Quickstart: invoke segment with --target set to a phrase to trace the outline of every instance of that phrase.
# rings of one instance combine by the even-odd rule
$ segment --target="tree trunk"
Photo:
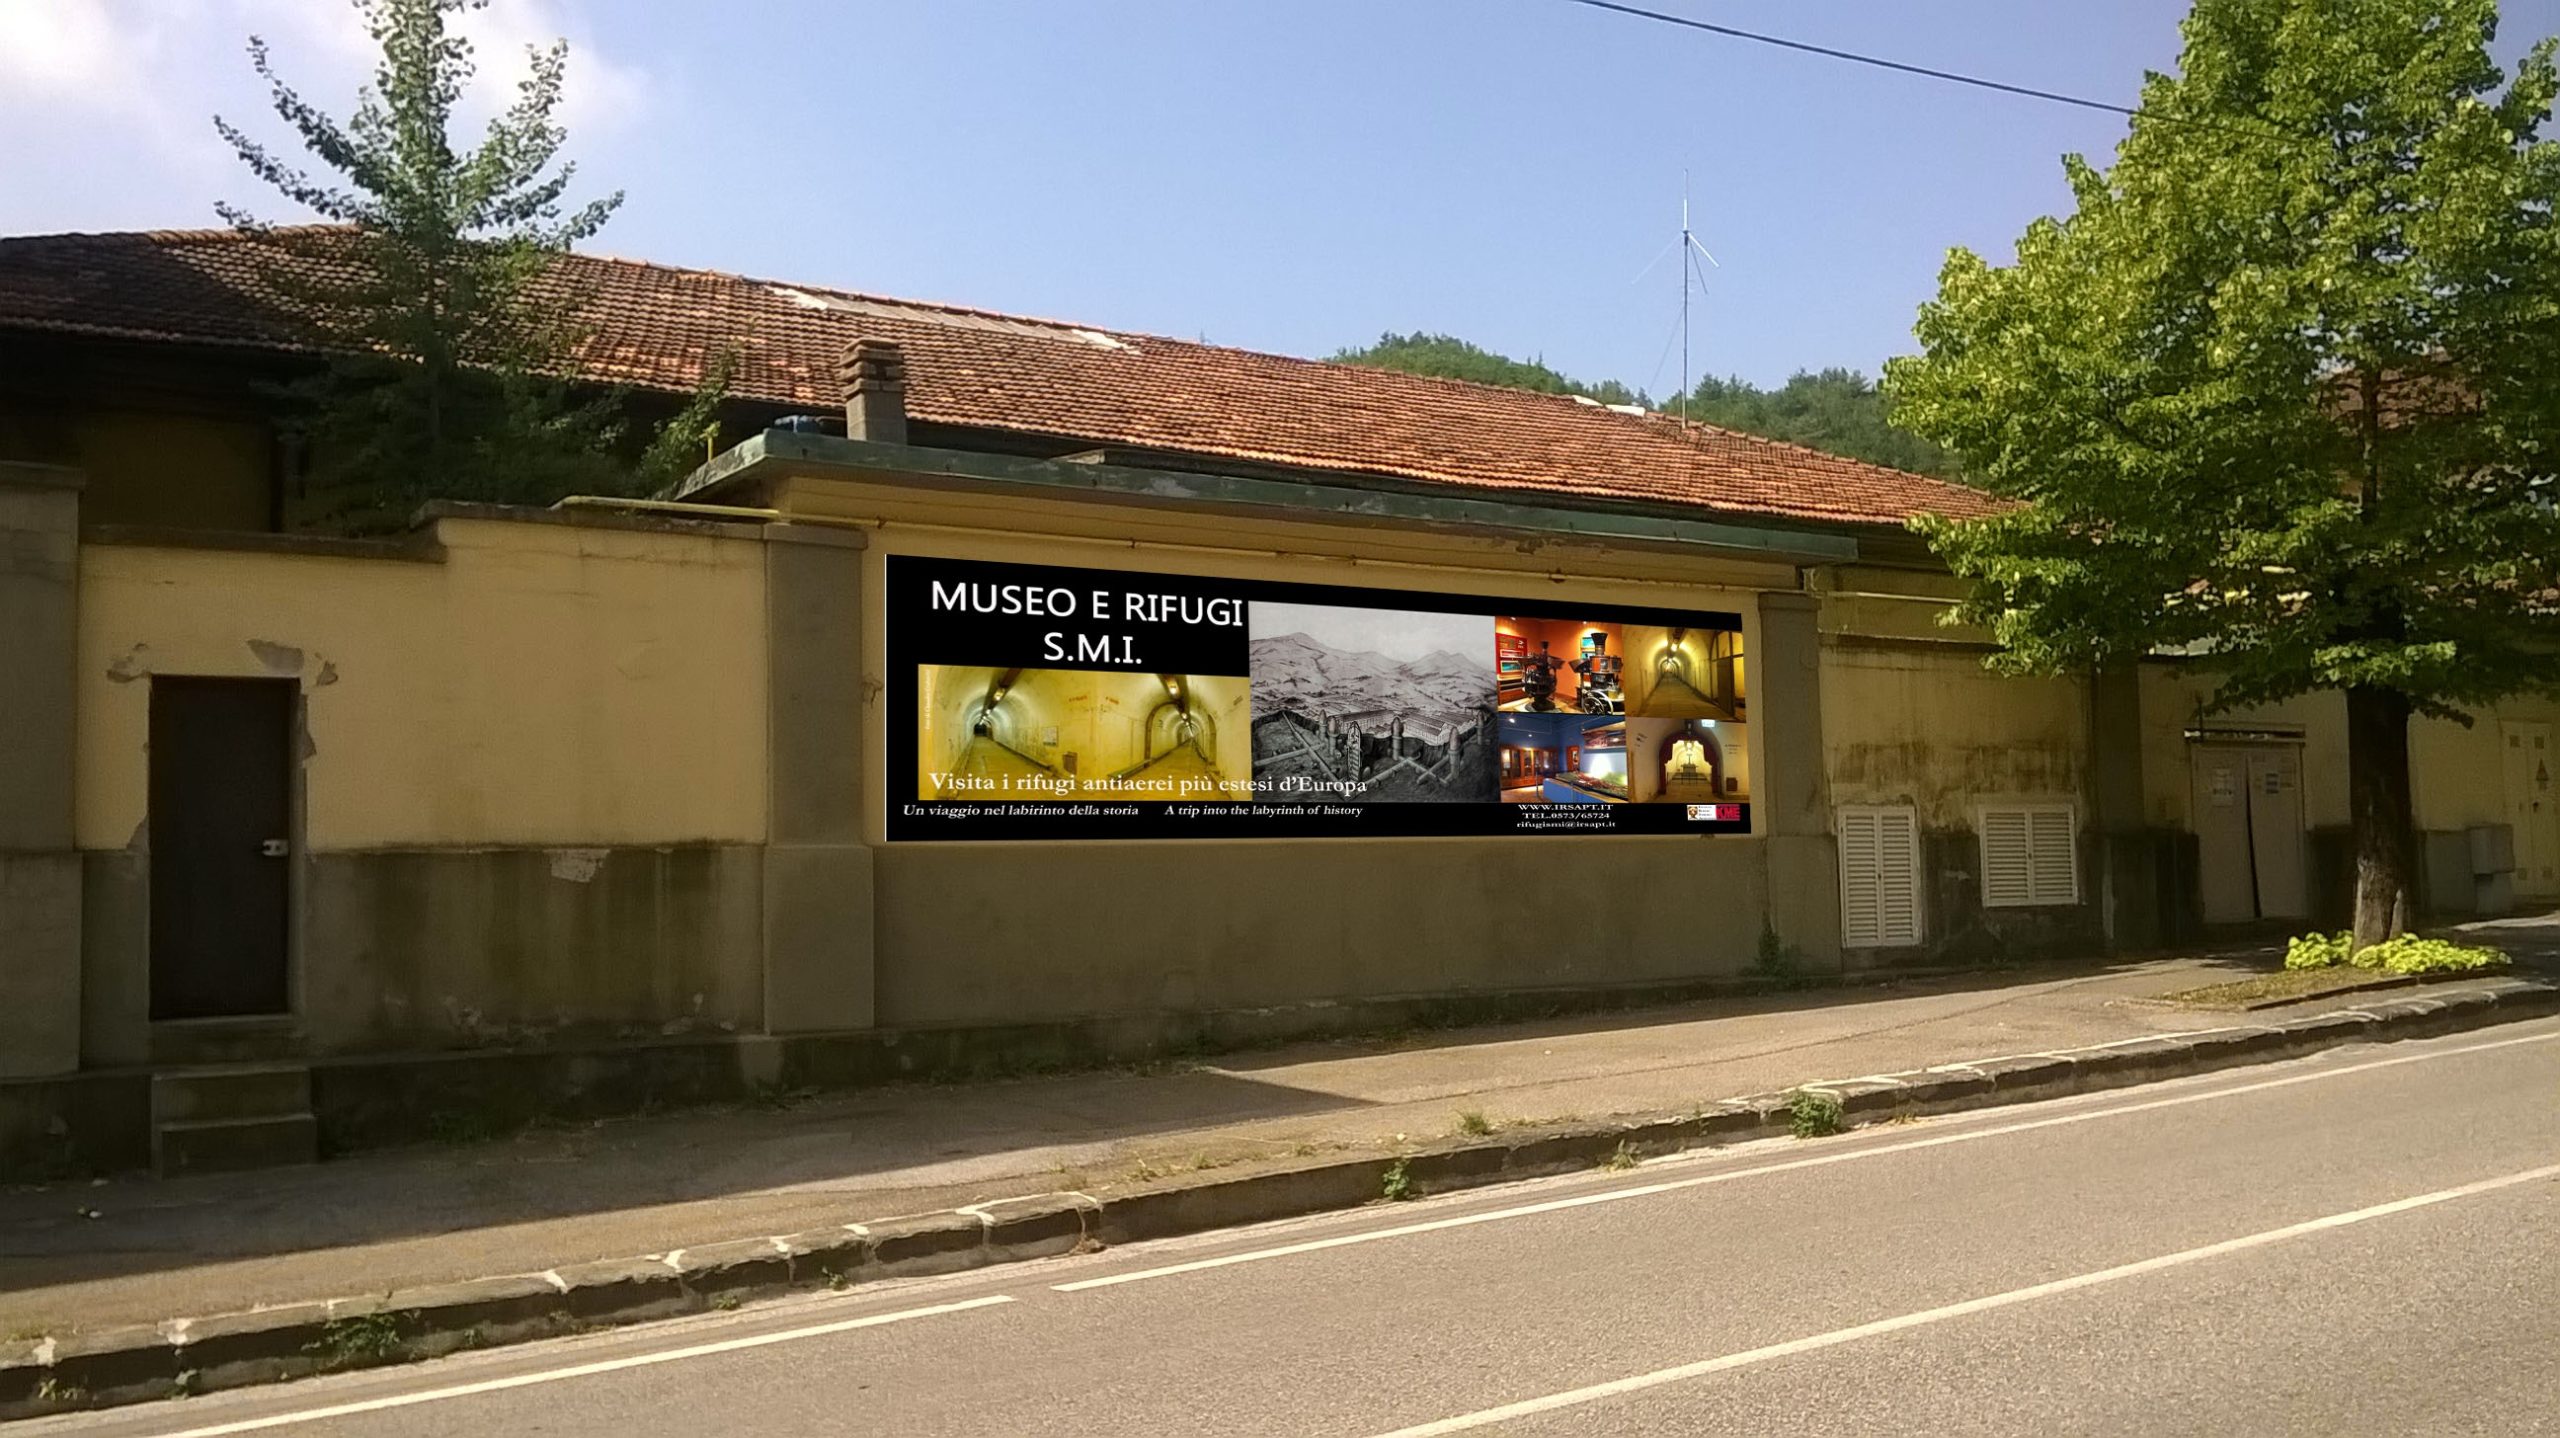
[[[2397,690],[2361,686],[2348,689],[2349,797],[2356,862],[2353,945],[2356,951],[2406,932],[2414,883],[2414,841],[2408,750],[2409,700]]]

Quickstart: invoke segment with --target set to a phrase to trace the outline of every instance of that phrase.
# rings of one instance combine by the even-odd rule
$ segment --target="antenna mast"
[[[1681,265],[1680,344],[1682,356],[1681,387],[1677,410],[1678,416],[1685,421],[1687,400],[1690,393],[1690,284],[1694,273],[1701,293],[1706,289],[1704,273],[1696,269],[1696,257],[1703,257],[1709,266],[1720,269],[1720,264],[1695,237],[1691,225],[1689,174],[1684,168],[1680,235]]]

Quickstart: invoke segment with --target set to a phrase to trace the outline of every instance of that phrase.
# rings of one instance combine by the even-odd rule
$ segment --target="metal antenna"
[[[1710,266],[1720,269],[1721,265],[1695,237],[1692,229],[1689,188],[1689,172],[1684,168],[1680,236],[1678,242],[1681,252],[1681,284],[1680,339],[1682,357],[1681,386],[1677,409],[1678,416],[1685,422],[1687,401],[1690,391],[1690,283],[1693,273],[1697,278],[1701,293],[1706,289],[1704,274],[1696,270],[1694,255],[1704,257]]]

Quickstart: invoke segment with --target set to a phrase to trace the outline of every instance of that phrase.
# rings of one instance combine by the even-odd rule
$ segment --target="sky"
[[[1317,357],[1417,328],[1665,395],[1678,385],[1679,271],[1658,255],[1677,232],[1685,171],[1697,234],[1720,263],[1692,314],[1690,369],[1774,384],[1800,368],[1876,366],[1911,347],[1909,328],[1951,245],[2002,258],[2030,219],[2063,208],[2062,154],[2107,155],[2123,132],[2118,118],[1817,59],[1545,0],[496,0],[467,26],[479,44],[478,113],[514,83],[526,43],[564,36],[572,44],[566,118],[586,194],[622,188],[628,199],[590,251]],[[288,148],[243,49],[255,32],[306,97],[343,116],[371,67],[364,34],[346,0],[0,0],[0,233],[210,226],[220,199],[289,219],[212,132],[216,112]],[[2176,55],[2180,0],[1653,0],[1652,8],[2124,104]],[[2560,0],[2505,0],[2502,58],[2560,27]]]

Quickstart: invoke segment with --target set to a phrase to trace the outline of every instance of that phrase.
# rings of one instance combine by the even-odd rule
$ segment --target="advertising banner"
[[[1748,833],[1747,676],[1739,615],[891,555],[886,562],[890,723],[888,833],[892,841]]]

